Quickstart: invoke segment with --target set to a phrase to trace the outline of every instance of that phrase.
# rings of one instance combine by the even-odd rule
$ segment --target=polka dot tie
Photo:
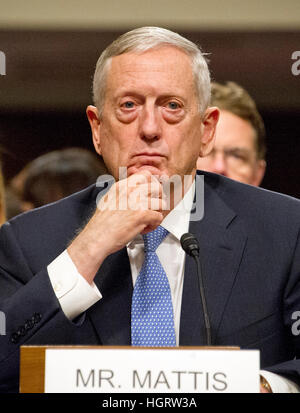
[[[173,310],[170,287],[167,276],[163,268],[155,251],[169,232],[160,225],[157,229],[143,236],[145,247],[145,257],[143,265],[136,282],[134,289],[132,300],[131,330],[132,346],[151,346],[155,347],[172,346],[176,345]]]

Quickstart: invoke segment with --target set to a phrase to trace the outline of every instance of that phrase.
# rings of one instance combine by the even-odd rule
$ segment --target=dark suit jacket
[[[300,202],[295,199],[239,183],[214,174],[205,173],[205,214],[203,220],[190,223],[190,232],[195,233],[200,242],[207,301],[212,327],[213,345],[234,345],[261,351],[261,367],[285,376],[300,383],[300,361],[294,359],[300,354],[300,336],[292,335],[292,313],[300,310]],[[46,266],[60,254],[92,214],[99,189],[93,186],[63,200],[19,216],[2,226],[0,233],[0,310],[6,314],[6,336],[0,336],[0,390],[5,391],[18,391],[19,346],[25,344],[59,344],[130,345],[130,317],[133,286],[126,248],[111,255],[105,260],[98,272],[95,281],[104,298],[71,323],[62,311],[50,283]],[[195,265],[191,257],[186,258],[180,327],[180,345],[205,345],[205,331]]]

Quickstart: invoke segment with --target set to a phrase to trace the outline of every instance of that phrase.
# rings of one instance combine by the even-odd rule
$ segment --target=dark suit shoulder
[[[242,209],[244,208],[248,210],[250,206],[255,207],[256,212],[261,211],[264,213],[268,212],[265,210],[262,211],[262,207],[268,207],[269,211],[274,210],[272,211],[284,212],[288,210],[290,213],[294,213],[299,216],[300,214],[300,200],[296,198],[280,193],[268,190],[263,188],[245,184],[228,178],[224,176],[212,173],[202,171],[198,171],[199,173],[204,174],[205,183],[217,191],[220,196],[230,205],[235,209]]]
[[[96,195],[97,189],[94,184],[83,190],[56,202],[44,206],[21,214],[13,218],[2,226],[4,231],[6,226],[11,227],[17,240],[23,245],[29,246],[35,244],[45,244],[49,243],[62,242],[61,249],[65,246],[66,240],[70,241],[78,230],[85,224],[95,209],[96,205]]]
[[[241,183],[220,175],[206,172],[198,171],[198,173],[204,174],[205,184],[215,191],[228,207],[236,213],[239,218],[243,220],[248,229],[261,232],[268,231],[273,234],[285,233],[288,237],[289,233],[297,235],[300,227],[300,200],[286,195],[261,188]]]

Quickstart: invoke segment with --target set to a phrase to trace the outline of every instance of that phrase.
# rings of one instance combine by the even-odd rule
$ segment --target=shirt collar
[[[189,230],[190,214],[193,204],[195,188],[195,180],[181,201],[177,205],[164,219],[160,225],[169,231],[169,233],[173,235],[179,242],[181,237],[181,236]]]

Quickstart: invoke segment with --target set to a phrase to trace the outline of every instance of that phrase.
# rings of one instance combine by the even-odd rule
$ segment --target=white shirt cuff
[[[268,371],[262,370],[261,372],[260,370],[260,375],[264,377],[268,382],[272,389],[273,393],[299,393],[300,391],[300,390],[299,386],[290,380],[284,377],[274,373]]]
[[[102,298],[102,296],[94,283],[90,285],[85,279],[85,278],[81,276],[66,250],[50,263],[47,268],[51,284],[58,299],[61,307],[66,316],[71,320],[72,320],[84,312],[90,307]]]

